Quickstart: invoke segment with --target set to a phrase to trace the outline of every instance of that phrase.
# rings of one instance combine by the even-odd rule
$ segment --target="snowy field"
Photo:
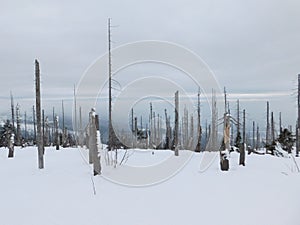
[[[64,149],[57,151],[52,148],[46,148],[45,161],[45,169],[37,170],[37,149],[32,147],[22,149],[16,148],[14,159],[7,159],[7,149],[0,148],[0,225],[124,225],[197,225],[201,224],[218,225],[300,225],[300,173],[297,173],[295,164],[291,158],[279,158],[268,155],[246,155],[246,167],[238,166],[238,153],[232,153],[230,160],[230,172],[220,172],[218,157],[205,172],[199,172],[199,166],[203,153],[194,155],[186,166],[176,175],[164,182],[146,187],[130,187],[113,183],[100,176],[92,178],[92,169],[82,157],[85,153],[77,149]],[[138,166],[159,163],[171,154],[171,151],[156,151],[154,155],[149,151],[132,151],[126,163]],[[296,159],[299,165],[300,160]]]

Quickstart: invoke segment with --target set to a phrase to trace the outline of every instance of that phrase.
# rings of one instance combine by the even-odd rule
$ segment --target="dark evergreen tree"
[[[295,141],[295,139],[290,131],[286,128],[280,133],[278,140],[278,141],[281,145],[283,149],[284,150],[288,152],[289,153],[291,153],[291,151]]]
[[[10,124],[10,120],[7,120],[3,127],[1,128],[0,135],[0,146],[3,147],[8,147],[9,142],[11,135],[13,132],[13,127],[11,123]]]
[[[239,150],[242,145],[241,141],[242,141],[241,133],[238,131],[237,135],[235,139],[235,147],[239,148]]]

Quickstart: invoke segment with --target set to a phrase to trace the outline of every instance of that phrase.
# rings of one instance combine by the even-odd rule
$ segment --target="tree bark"
[[[39,63],[36,59],[35,61],[35,66],[36,84],[36,109],[37,127],[37,136],[38,154],[38,167],[39,169],[43,169],[44,167],[44,162],[43,145],[43,141],[41,123],[41,103],[40,84],[40,74]]]
[[[178,142],[178,127],[179,129],[178,125],[179,109],[178,91],[176,91],[175,96],[175,132],[174,130],[175,134],[174,139],[175,139],[174,143],[175,151],[175,156],[178,156],[179,155]]]

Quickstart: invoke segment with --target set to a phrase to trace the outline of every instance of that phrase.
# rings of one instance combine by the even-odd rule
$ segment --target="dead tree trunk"
[[[34,105],[32,109],[33,111],[32,110],[33,114],[33,125],[34,131],[33,144],[36,144],[36,115]]]
[[[228,113],[226,111],[224,114],[224,122],[223,139],[222,147],[220,150],[220,160],[221,170],[224,171],[228,171],[229,169],[229,163],[228,156],[230,149],[230,117]]]
[[[59,134],[59,129],[58,131],[59,123],[59,118],[56,114],[55,119],[55,140],[56,150],[59,150],[60,141]]]
[[[254,151],[255,147],[255,121],[253,121],[253,125],[252,136],[252,148]]]
[[[80,105],[79,110],[79,141],[78,145],[79,144],[81,148],[83,147],[83,143],[84,137],[83,133],[82,118],[82,109]]]
[[[266,145],[268,146],[270,143],[270,129],[269,114],[269,102],[267,102],[267,120],[266,135]]]
[[[175,96],[175,123],[174,138],[174,142],[175,156],[178,156],[179,155],[178,142],[178,127],[179,129],[178,125],[179,111],[179,104],[178,95],[178,91],[176,91]]]
[[[171,147],[170,142],[171,144],[171,131],[170,122],[169,118],[167,114],[167,110],[165,108],[165,112],[166,128],[166,134],[165,145],[165,149],[170,149]]]
[[[12,124],[12,131],[15,132],[15,123],[14,108],[14,102],[12,92],[10,92],[11,102],[11,110]]]
[[[21,138],[22,140],[21,133],[21,124],[20,111],[20,107],[18,103],[16,106],[16,120],[17,124],[16,135],[16,144],[17,146],[21,146]]]
[[[66,145],[66,139],[65,124],[65,120],[64,116],[65,118],[64,111],[64,102],[62,99],[62,105],[61,103],[62,111],[62,128],[61,126],[62,130],[62,146],[65,147]],[[77,127],[76,128],[77,130]]]
[[[149,135],[150,133],[149,137],[149,140],[150,148],[153,148],[153,125],[152,121],[153,117],[152,107],[152,103],[150,101],[150,113],[149,124],[150,122],[149,130],[150,128]]]
[[[44,160],[43,147],[43,143],[41,123],[41,102],[40,83],[40,74],[39,63],[36,59],[35,61],[35,70],[36,88],[36,109],[37,127],[37,136],[38,154],[38,167],[39,169],[43,169],[44,167]]]
[[[282,123],[281,112],[279,112],[279,129],[280,135],[282,132]]]
[[[13,131],[10,131],[7,135],[7,140],[8,144],[7,145],[9,150],[8,157],[9,158],[15,157],[14,156],[14,135]]]
[[[197,113],[197,139],[196,152],[200,152],[201,150],[201,146],[202,132],[200,112],[200,89],[198,92],[198,98]]]
[[[24,117],[24,140],[26,144],[27,142],[27,115],[25,110]]]
[[[56,145],[55,144],[55,109],[53,106],[52,111],[52,138],[51,143],[52,141],[52,146]]]
[[[194,126],[193,115],[191,115],[190,118],[190,132],[189,137],[190,135],[189,140],[189,148],[190,150],[194,150],[193,148],[194,144],[193,146],[194,140]]]
[[[49,139],[50,135],[50,131],[49,124],[48,116],[46,116],[45,121],[45,133],[44,142],[44,146],[48,146],[51,144],[49,143],[50,137]]]
[[[42,135],[43,143],[45,146],[46,141],[45,143],[45,121],[44,108],[42,111]]]
[[[272,145],[275,141],[275,137],[276,139],[275,134],[275,128],[274,119],[273,112],[271,112],[271,139],[272,137],[271,141],[272,139]]]
[[[257,151],[260,147],[260,138],[259,129],[259,125],[257,125],[256,138],[256,149]]]
[[[137,137],[138,139],[138,134],[137,121],[137,117],[135,117],[134,120],[134,130],[135,136],[134,134],[135,141],[135,145],[134,145],[136,149],[137,147],[138,140]]]
[[[300,142],[299,137],[300,121],[300,74],[298,74],[298,116],[296,130],[296,157],[300,156],[299,155]]]
[[[218,115],[216,101],[216,94],[214,90],[212,92],[212,115],[211,130],[209,138],[211,147],[208,149],[211,151],[217,151],[219,150],[217,142],[218,142],[218,129],[217,125]]]
[[[100,144],[100,140],[97,139],[100,138],[97,134],[99,131],[99,120],[97,115],[96,114],[94,109],[93,108],[89,115],[89,153],[90,151],[89,158],[90,156],[89,162],[93,164],[93,168],[94,176],[101,174],[100,155],[99,156],[98,146],[98,141]]]
[[[246,145],[247,147],[246,142],[246,124],[245,119],[246,121],[245,114],[245,108],[243,111],[243,132],[242,136],[243,140],[243,145],[241,149],[240,148],[240,152],[239,165],[241,165],[245,166],[245,155]]]

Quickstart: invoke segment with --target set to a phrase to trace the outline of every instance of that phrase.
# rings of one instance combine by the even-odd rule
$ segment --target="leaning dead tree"
[[[36,109],[37,127],[37,136],[38,154],[38,167],[39,169],[43,169],[44,167],[44,151],[43,142],[41,122],[41,99],[40,80],[40,74],[39,63],[36,59],[35,62],[35,74],[36,102]]]

